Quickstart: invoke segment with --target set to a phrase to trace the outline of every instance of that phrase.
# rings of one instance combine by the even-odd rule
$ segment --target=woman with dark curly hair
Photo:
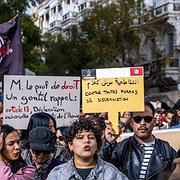
[[[121,180],[127,180],[127,177],[111,164],[108,164],[110,163],[104,161],[98,157],[98,153],[100,149],[102,144],[101,133],[100,129],[97,126],[93,121],[84,119],[80,119],[82,120],[76,121],[69,127],[65,136],[66,136],[66,140],[70,150],[72,152],[73,156],[71,160],[64,164],[58,166],[53,169],[50,173],[47,179],[48,180],[52,180],[56,179],[61,180],[93,180],[91,179],[106,180],[112,179]]]

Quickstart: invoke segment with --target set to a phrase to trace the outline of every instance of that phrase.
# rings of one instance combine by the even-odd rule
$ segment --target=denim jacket
[[[113,179],[118,180],[127,180],[129,179],[116,168],[116,167],[109,163],[102,160],[103,159],[98,158],[97,161],[96,167],[92,170],[86,179],[87,180],[109,180]],[[47,180],[56,180],[54,179],[63,180],[82,180],[81,176],[78,173],[75,167],[73,161],[73,157],[71,160],[64,164],[58,166],[53,169],[48,176]]]

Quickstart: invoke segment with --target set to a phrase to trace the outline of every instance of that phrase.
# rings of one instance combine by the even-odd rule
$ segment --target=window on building
[[[84,5],[82,3],[80,6],[80,10],[83,10],[84,9]]]
[[[170,67],[178,67],[179,66],[178,59],[171,59],[170,63],[169,64]]]
[[[94,7],[95,3],[94,2],[90,2],[90,7]]]
[[[72,12],[72,17],[77,17],[77,12]]]
[[[47,12],[46,17],[46,21],[49,21],[49,14]]]
[[[179,3],[175,3],[174,6],[174,11],[180,11],[180,4]]]
[[[155,9],[156,5],[156,0],[153,0],[153,6]]]
[[[51,21],[54,21],[56,18],[56,7],[55,5],[52,9],[51,7]]]
[[[43,27],[44,15],[40,17],[40,19],[39,23],[41,30]]]
[[[69,18],[69,12],[67,13],[63,16],[63,20],[65,20]]]
[[[173,46],[174,42],[174,39],[172,31],[171,33],[170,31],[167,35],[167,52],[170,57],[173,57],[174,45]]]
[[[56,7],[57,6],[53,7],[53,12],[56,13]]]
[[[58,5],[58,11],[59,13],[62,9],[62,6],[60,5]]]
[[[44,16],[43,14],[40,18],[40,21],[44,21]]]

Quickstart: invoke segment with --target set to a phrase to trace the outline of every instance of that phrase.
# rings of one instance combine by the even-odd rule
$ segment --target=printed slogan
[[[18,129],[26,129],[30,117],[33,113],[44,112],[51,114],[56,120],[58,126],[69,125],[71,121],[78,119],[79,115],[80,101],[80,77],[63,77],[41,76],[5,76],[4,85],[4,123],[7,123]]]

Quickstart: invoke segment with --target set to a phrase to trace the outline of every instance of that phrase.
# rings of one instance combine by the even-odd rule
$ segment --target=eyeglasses
[[[41,153],[46,154],[50,154],[52,152],[50,151],[46,151],[36,150],[32,150],[32,153],[36,155],[40,155]]]
[[[142,118],[143,118],[146,123],[150,123],[153,119],[153,117],[151,116],[146,116],[142,117],[140,116],[136,116],[132,118],[134,119],[134,121],[139,124],[141,122]]]

